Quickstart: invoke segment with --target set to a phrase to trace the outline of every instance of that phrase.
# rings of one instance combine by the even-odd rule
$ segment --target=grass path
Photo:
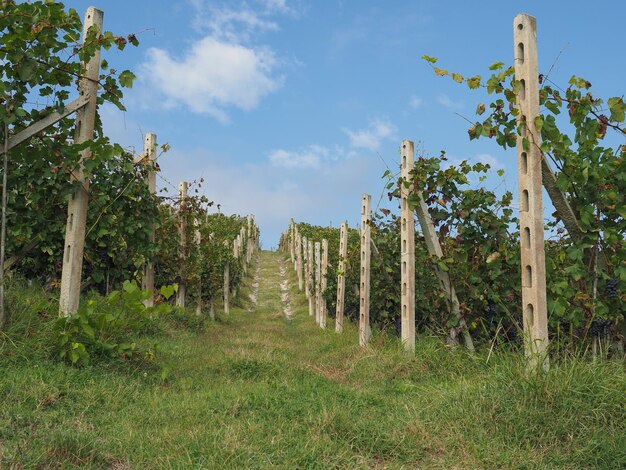
[[[488,366],[482,357],[471,357],[460,351],[447,351],[440,341],[421,337],[416,356],[407,356],[394,340],[376,335],[371,349],[358,348],[355,326],[347,324],[344,334],[336,335],[332,326],[322,331],[309,316],[306,301],[297,290],[292,268],[278,253],[260,252],[241,297],[253,301],[238,304],[201,334],[176,329],[165,341],[164,347],[172,357],[175,378],[166,386],[140,374],[127,374],[96,367],[79,370],[52,363],[41,366],[28,364],[5,371],[0,381],[0,457],[0,468],[104,468],[121,470],[131,468],[321,468],[618,468],[626,463],[623,410],[619,392],[624,390],[624,375],[595,377],[593,368],[576,369],[577,379],[564,384],[573,371],[555,372],[547,382],[531,385],[508,357],[493,356]],[[603,403],[602,415],[591,409],[582,416],[580,409],[596,399]]]

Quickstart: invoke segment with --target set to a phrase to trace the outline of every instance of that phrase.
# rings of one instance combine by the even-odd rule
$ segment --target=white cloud
[[[269,156],[269,160],[272,165],[276,167],[281,167],[289,169],[297,169],[318,168],[321,162],[329,157],[330,153],[329,149],[325,147],[317,145],[312,145],[306,148],[294,151],[290,151],[282,149],[274,150]]]
[[[479,162],[485,164],[487,164],[491,166],[491,168],[500,168],[503,166],[501,162],[496,159],[496,158],[489,154],[479,154],[474,158]]]
[[[449,109],[461,109],[464,105],[460,102],[453,101],[449,96],[443,93],[440,93],[437,98],[437,102],[443,106]]]
[[[142,75],[165,99],[163,105],[167,108],[172,108],[182,105],[194,112],[212,115],[223,123],[228,122],[228,117],[223,108],[232,106],[245,110],[254,109],[263,97],[279,88],[283,81],[281,77],[272,76],[276,60],[271,50],[254,49],[239,45],[222,42],[212,37],[205,37],[193,45],[191,49],[181,58],[174,58],[164,49],[152,48],[148,51],[148,59],[142,66]]]
[[[423,104],[423,99],[417,96],[411,96],[410,100],[409,101],[409,106],[414,109],[416,109],[420,108]]]
[[[363,148],[372,151],[378,150],[384,141],[394,139],[397,133],[397,128],[388,119],[377,119],[372,121],[371,121],[367,129],[353,131],[346,129],[344,129],[349,138],[351,147],[358,148]]]

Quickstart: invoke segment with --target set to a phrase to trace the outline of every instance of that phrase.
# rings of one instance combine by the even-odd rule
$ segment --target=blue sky
[[[439,58],[439,66],[467,75],[486,74],[488,66],[497,61],[513,63],[512,21],[520,11],[537,17],[540,71],[564,86],[572,73],[591,80],[595,96],[623,95],[626,70],[623,55],[626,2],[619,0],[596,2],[491,1],[260,0],[103,1],[95,7],[105,10],[105,28],[121,35],[137,33],[141,47],[106,53],[111,68],[130,68],[139,76],[133,88],[125,93],[126,114],[105,106],[101,111],[107,133],[114,140],[140,152],[143,132],[156,132],[160,144],[169,143],[173,149],[162,157],[160,186],[170,187],[182,180],[205,179],[202,191],[227,213],[254,214],[261,228],[263,247],[273,247],[291,218],[316,224],[337,226],[346,218],[352,227],[358,224],[361,193],[371,193],[375,207],[384,191],[383,173],[387,165],[396,167],[401,139],[410,139],[427,152],[435,155],[444,148],[452,161],[484,161],[506,170],[504,186],[494,173],[488,184],[516,192],[516,151],[503,151],[490,141],[468,142],[467,123],[459,114],[473,120],[476,104],[488,98],[436,75],[420,57],[425,54]],[[79,0],[65,3],[82,13],[91,2]],[[385,197],[380,207],[390,207]]]

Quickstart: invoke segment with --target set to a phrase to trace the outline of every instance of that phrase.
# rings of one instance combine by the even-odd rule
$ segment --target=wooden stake
[[[325,238],[322,242],[321,275],[320,288],[320,327],[324,329],[326,328],[327,312],[327,307],[326,300],[324,296],[327,286],[328,258],[328,242]]]
[[[152,133],[147,133],[144,139],[144,152],[142,160],[147,160],[148,171],[146,177],[146,183],[148,190],[152,195],[156,195],[156,168],[157,146],[157,135]],[[144,265],[144,273],[142,281],[142,289],[155,293],[155,277],[154,264],[150,261]],[[149,240],[151,245],[155,245],[155,227],[153,222],[150,229]],[[144,301],[145,307],[150,307],[154,305],[154,295]]]
[[[340,233],[339,256],[337,287],[336,316],[336,322],[335,329],[337,333],[341,333],[343,330],[344,312],[345,304],[345,274],[347,266],[346,262],[347,258],[348,232],[348,224],[346,220],[345,222],[341,224]]]
[[[186,271],[186,246],[187,242],[186,237],[187,224],[185,211],[186,207],[186,202],[188,191],[188,183],[184,181],[179,183],[179,251],[181,262],[180,274],[181,281],[179,285],[177,294],[176,305],[184,308],[186,304],[186,287],[185,283]]]
[[[518,182],[520,205],[520,215],[523,321],[525,340],[525,348],[529,369],[541,367],[545,370],[549,370],[546,283],[544,233],[544,217],[542,197],[542,154],[540,150],[541,139],[535,125],[535,119],[539,114],[538,68],[536,33],[536,18],[521,13],[514,18],[514,36],[515,78],[520,82],[520,90],[517,96],[517,105],[519,110],[518,123],[523,133],[517,137],[518,161]]]
[[[65,238],[62,274],[59,304],[60,315],[67,316],[75,314],[78,309],[81,289],[81,280],[86,228],[86,223],[89,193],[89,181],[84,172],[84,161],[90,159],[92,154],[90,149],[86,149],[81,152],[80,164],[72,173],[72,180],[79,183],[78,187],[69,202]],[[79,95],[88,97],[88,103],[77,111],[76,118],[76,126],[74,142],[78,145],[93,139],[97,106],[97,101],[100,55],[100,48],[85,66],[84,78],[80,78],[78,87]],[[103,12],[93,7],[89,7],[85,15],[83,34],[83,45],[86,40],[88,31],[92,26],[101,33],[103,21]]]
[[[401,170],[402,182],[400,187],[401,201],[401,338],[406,351],[415,352],[415,223],[413,210],[409,207],[408,198],[414,186],[410,182],[412,178],[411,172],[414,167],[414,145],[412,141],[404,140],[401,146]]]
[[[370,281],[370,268],[371,248],[370,244],[371,236],[371,196],[367,194],[362,194],[361,221],[361,235],[360,280],[360,306],[359,329],[359,344],[364,347],[368,344],[371,337],[371,331],[369,319]]]

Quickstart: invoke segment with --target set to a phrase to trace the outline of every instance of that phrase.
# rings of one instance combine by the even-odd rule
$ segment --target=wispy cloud
[[[449,96],[444,93],[440,93],[437,98],[437,102],[443,106],[449,109],[459,109],[463,108],[463,103],[452,100]]]
[[[416,109],[420,108],[423,104],[423,99],[417,96],[413,95],[412,97],[411,95],[409,102],[409,106],[414,109]]]
[[[269,158],[270,163],[274,166],[289,169],[298,169],[319,168],[321,162],[328,159],[330,155],[330,150],[326,147],[318,145],[311,145],[308,147],[293,151],[281,149],[275,150],[270,153]]]
[[[384,141],[396,138],[397,132],[396,126],[387,119],[377,119],[371,121],[366,129],[352,131],[348,129],[344,129],[344,132],[348,135],[350,142],[350,146],[354,148],[360,148],[375,151],[379,149]]]

